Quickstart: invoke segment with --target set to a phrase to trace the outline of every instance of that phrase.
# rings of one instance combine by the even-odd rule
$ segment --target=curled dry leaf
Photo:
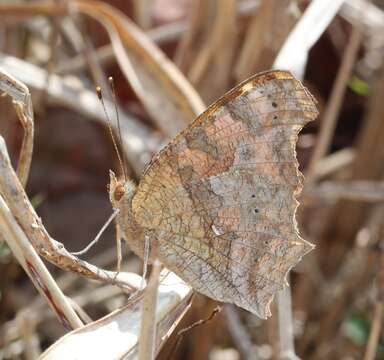
[[[68,360],[75,359],[137,359],[138,353],[138,342],[140,334],[141,296],[129,301],[129,304],[103,318],[70,333],[63,337],[53,345],[41,356],[39,360],[47,360],[64,358]],[[192,293],[191,288],[183,283],[175,274],[163,269],[158,290],[157,310],[155,320],[157,327],[157,335],[155,344],[155,353],[158,353],[188,309],[191,301]]]
[[[74,4],[76,10],[97,20],[107,31],[112,43],[116,58],[124,74],[135,92],[151,117],[162,131],[168,136],[174,136],[191,122],[193,118],[204,110],[204,106],[200,98],[193,88],[176,67],[150,39],[130,21],[126,15],[106,3],[95,1],[77,0]]]

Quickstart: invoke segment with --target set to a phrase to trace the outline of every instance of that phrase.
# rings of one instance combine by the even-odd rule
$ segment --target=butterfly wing
[[[275,293],[283,288],[287,272],[313,247],[299,236],[295,220],[295,213],[298,203],[294,197],[301,191],[301,175],[298,171],[295,149],[298,133],[305,124],[318,115],[312,96],[289,72],[270,71],[249,79],[232,90],[212,105],[155,157],[145,171],[132,203],[133,212],[136,220],[145,230],[150,239],[151,249],[164,264],[201,293],[220,301],[233,303],[264,318],[270,314],[269,305]]]

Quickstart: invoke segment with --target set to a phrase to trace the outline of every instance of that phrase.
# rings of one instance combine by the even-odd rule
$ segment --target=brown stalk
[[[0,14],[2,17],[9,18],[14,17],[18,19],[26,17],[29,18],[33,16],[62,16],[68,14],[68,7],[66,2],[61,2],[57,3],[50,1],[38,1],[32,3],[12,4],[11,2],[7,4],[1,4],[0,9]]]
[[[316,181],[315,174],[315,169],[318,162],[328,151],[336,126],[337,119],[343,102],[345,93],[358,52],[362,39],[362,35],[361,31],[358,27],[354,27],[342,59],[341,63],[330,97],[330,99],[323,114],[321,123],[320,132],[310,162],[306,171],[306,185],[309,185]]]
[[[206,102],[211,102],[226,90],[228,89],[234,52],[237,33],[236,16],[236,2],[232,0],[227,0],[223,1],[211,1],[205,5],[206,8],[209,4],[213,14],[204,17],[204,29],[202,33],[194,35],[194,40],[191,45],[198,47],[197,51],[190,50],[191,53],[195,52],[193,59],[187,71],[188,77],[197,88]],[[195,43],[199,36],[202,45]]]
[[[268,38],[271,37],[270,31],[272,31],[273,21],[273,14],[276,10],[277,0],[261,0],[259,8],[253,17],[247,29],[243,43],[234,68],[234,74],[238,82],[239,82],[250,76],[262,53],[266,46]]]
[[[367,345],[364,356],[364,360],[374,360],[376,357],[377,348],[379,341],[380,334],[382,326],[384,309],[384,304],[380,301],[375,304],[373,313],[372,320],[371,328]]]

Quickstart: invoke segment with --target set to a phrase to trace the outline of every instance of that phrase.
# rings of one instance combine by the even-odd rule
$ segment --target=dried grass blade
[[[243,43],[234,69],[234,73],[237,81],[241,81],[250,75],[261,55],[267,40],[270,35],[269,32],[274,24],[273,23],[273,13],[275,10],[276,4],[276,0],[261,0],[258,10],[253,17],[247,29]]]
[[[273,65],[274,69],[281,69],[290,70],[297,78],[302,79],[306,65],[309,51],[314,44],[323,33],[337,13],[345,0],[312,0],[312,1],[288,37],[277,57]]]
[[[65,106],[83,114],[91,119],[99,122],[107,126],[106,120],[100,103],[94,91],[88,89],[81,85],[78,81],[74,82],[72,76],[62,77],[52,74],[48,86],[45,90],[51,102]],[[150,159],[153,152],[157,151],[163,140],[148,128],[121,109],[118,110],[121,118],[121,123],[124,148],[127,160],[137,175],[141,173],[146,162]],[[0,54],[0,66],[12,75],[17,77],[34,90],[42,91],[44,89],[47,72],[43,69],[17,58]],[[114,110],[114,105],[105,99],[106,109],[112,113]],[[117,131],[114,122],[111,126]]]

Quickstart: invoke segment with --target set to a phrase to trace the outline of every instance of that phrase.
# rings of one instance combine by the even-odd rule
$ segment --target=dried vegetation
[[[60,358],[149,359],[156,355],[160,359],[362,359],[384,359],[383,311],[384,277],[384,101],[384,6],[381,1],[347,0],[138,0],[130,2],[77,0],[1,2],[0,11],[0,102],[0,359],[55,359]],[[225,91],[254,73],[271,68],[290,69],[314,94],[318,101],[320,118],[302,131],[297,148],[298,158],[306,179],[298,216],[299,227],[304,238],[316,244],[316,249],[295,268],[290,278],[291,286],[280,294],[273,307],[273,317],[265,322],[228,304],[219,311],[213,301],[194,294],[189,286],[157,264],[153,265],[147,288],[143,291],[142,264],[125,248],[121,272],[116,272],[116,254],[113,228],[106,232],[100,242],[81,259],[72,253],[87,245],[111,213],[107,192],[108,170],[119,167],[106,126],[107,121],[94,89],[96,84],[101,85],[107,112],[114,118],[114,98],[107,81],[109,74],[114,76],[121,124],[122,148],[130,176],[137,179],[152,155]],[[112,130],[117,133],[117,123],[112,121]]]

